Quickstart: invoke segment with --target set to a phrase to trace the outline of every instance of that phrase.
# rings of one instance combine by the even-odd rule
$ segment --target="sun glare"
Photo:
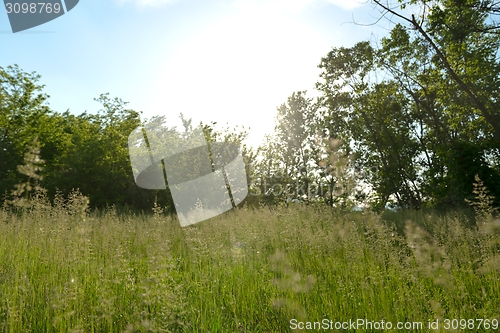
[[[251,141],[259,141],[263,134],[272,130],[276,107],[285,102],[287,97],[297,90],[311,90],[318,75],[317,65],[321,56],[328,51],[328,43],[304,23],[285,16],[252,13],[234,16],[216,23],[189,39],[177,50],[174,58],[167,62],[157,86],[163,91],[156,104],[161,105],[160,110],[169,110],[170,119],[181,112],[197,121],[237,124],[251,127]]]

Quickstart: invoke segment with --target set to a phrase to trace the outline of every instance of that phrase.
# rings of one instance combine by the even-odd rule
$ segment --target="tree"
[[[496,14],[498,13],[496,4],[489,1],[452,1],[430,2],[412,1],[411,3],[423,8],[423,14],[419,20],[381,2],[375,1],[377,5],[402,20],[408,26],[398,25],[391,31],[391,36],[383,41],[384,49],[380,59],[399,58],[399,64],[392,59],[392,67],[407,82],[402,85],[414,101],[419,113],[424,134],[421,138],[422,149],[425,153],[428,167],[424,173],[426,178],[426,189],[435,204],[457,205],[463,203],[463,197],[471,193],[474,173],[488,174],[486,184],[496,195],[499,191],[498,180],[500,176],[498,168],[494,163],[487,164],[484,159],[489,155],[491,161],[498,160],[499,148],[500,111],[498,103],[500,68],[497,56],[500,39]],[[467,164],[461,164],[468,153]],[[471,170],[458,170],[465,167]]]
[[[89,196],[92,207],[105,207],[109,205],[126,205],[142,209],[149,209],[152,205],[155,195],[137,187],[132,174],[128,148],[128,135],[141,123],[140,112],[125,108],[127,103],[118,98],[111,99],[107,94],[103,94],[95,100],[104,107],[96,114],[83,114],[76,116],[66,112],[61,116],[61,124],[64,131],[71,139],[67,149],[58,159],[57,167],[51,170],[50,189],[58,188],[66,195],[73,189],[79,188],[84,195]],[[165,198],[161,198],[161,203],[165,204]]]
[[[9,193],[15,185],[23,182],[23,176],[17,172],[17,166],[23,164],[23,157],[33,140],[37,137],[41,152],[41,158],[46,161],[45,168],[45,173],[53,169],[53,164],[57,164],[57,156],[64,150],[67,143],[67,138],[62,131],[60,124],[60,118],[47,105],[48,95],[42,93],[44,86],[37,83],[41,77],[35,73],[26,73],[15,64],[4,69],[0,66],[0,193]]]
[[[432,2],[414,1],[409,3],[421,6],[423,15],[417,20],[413,15],[404,16],[406,3],[401,3],[401,12],[391,5],[375,1],[376,5],[400,20],[404,24],[396,24],[388,36],[382,39],[380,48],[374,48],[367,42],[358,43],[354,47],[333,49],[321,62],[323,81],[318,83],[318,88],[326,94],[323,100],[327,111],[324,117],[328,130],[349,143],[358,155],[358,167],[378,167],[368,174],[369,181],[379,195],[379,206],[383,206],[392,195],[401,207],[419,208],[422,204],[437,206],[450,206],[463,205],[464,199],[471,195],[474,173],[485,175],[485,183],[496,197],[499,187],[500,175],[498,166],[500,117],[498,101],[499,64],[496,56],[499,46],[498,25],[490,15],[498,10],[491,2],[446,0]]]
[[[418,33],[417,37],[428,44],[434,53],[432,59],[437,68],[442,71],[444,75],[457,91],[461,91],[463,95],[457,96],[469,107],[462,108],[461,117],[481,117],[487,124],[484,134],[493,138],[498,142],[500,138],[500,116],[498,96],[498,80],[500,68],[496,55],[498,50],[500,39],[497,22],[492,14],[496,13],[496,6],[492,1],[470,0],[445,0],[430,2],[413,0],[409,3],[423,7],[422,21],[417,20],[414,15],[405,15],[377,0],[373,2],[385,11],[394,15],[409,25],[407,29],[412,29]],[[400,0],[402,10],[406,6]]]
[[[300,199],[307,201],[311,199],[310,191],[314,176],[313,173],[315,158],[318,153],[314,140],[315,131],[316,131],[315,125],[318,118],[318,106],[314,102],[312,98],[307,98],[305,90],[293,94],[288,98],[286,103],[277,108],[276,124],[274,137],[279,148],[280,158],[284,165],[284,176],[295,182],[287,185],[294,190],[295,194],[292,198],[296,196]]]

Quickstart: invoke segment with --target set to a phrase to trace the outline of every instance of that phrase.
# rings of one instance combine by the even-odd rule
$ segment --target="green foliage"
[[[44,86],[38,84],[40,76],[35,73],[25,73],[17,66],[9,66],[5,69],[0,67],[0,193],[10,192],[16,184],[21,183],[23,176],[17,172],[17,166],[23,164],[23,156],[36,136],[42,150],[41,156],[49,165],[52,157],[59,144],[59,131],[53,115],[46,104],[48,96],[41,92]]]
[[[78,188],[89,197],[94,207],[104,207],[108,204],[125,205],[125,204],[134,205],[133,200],[136,200],[135,205],[143,209],[148,206],[148,198],[144,204],[144,194],[136,188],[132,175],[128,151],[128,136],[140,123],[139,113],[125,108],[127,104],[118,98],[111,99],[106,95],[101,95],[96,101],[102,104],[103,108],[98,114],[93,115],[83,114],[79,116],[70,115],[67,111],[64,115],[63,130],[71,136],[71,142],[66,151],[61,153],[59,166],[53,169],[50,188],[58,188],[66,195],[73,188]],[[154,195],[149,199],[151,204]]]
[[[384,207],[392,199],[401,208],[420,208],[426,206],[446,208],[460,206],[471,193],[474,174],[478,173],[483,177],[489,190],[498,198],[500,175],[497,162],[500,149],[500,116],[497,98],[500,71],[497,55],[500,42],[494,4],[477,1],[439,1],[431,3],[412,1],[424,10],[421,20],[405,16],[404,11],[399,12],[391,6],[375,1],[378,6],[400,18],[407,26],[396,24],[387,37],[383,38],[377,49],[362,41],[351,48],[335,48],[321,60],[322,75],[317,87],[324,95],[322,102],[326,110],[323,115],[324,127],[336,137],[348,142],[358,157],[357,162],[359,169],[367,170],[366,179],[376,193],[372,207]],[[488,162],[486,156],[492,157]]]

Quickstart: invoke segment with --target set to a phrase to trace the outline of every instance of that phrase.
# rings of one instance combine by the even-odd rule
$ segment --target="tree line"
[[[243,144],[249,133],[244,129],[215,130],[216,123],[198,125],[210,141],[232,142],[241,145],[246,167],[249,194],[245,203],[252,205],[296,202],[318,203],[347,208],[364,203],[378,211],[390,204],[411,209],[460,207],[473,198],[474,182],[480,179],[491,195],[495,196],[494,204],[500,206],[500,63],[498,59],[500,32],[497,19],[500,9],[494,1],[462,0],[413,1],[395,6],[376,1],[372,3],[385,14],[389,13],[395,20],[392,30],[376,44],[364,40],[351,47],[334,48],[320,60],[321,74],[316,85],[320,97],[310,98],[305,91],[294,92],[277,110],[275,129],[257,149]],[[38,74],[25,72],[15,65],[0,69],[0,191],[3,201],[12,199],[17,184],[25,182],[27,175],[17,167],[25,164],[25,155],[36,142],[40,149],[39,170],[43,177],[33,179],[53,198],[57,191],[67,195],[76,188],[89,197],[92,207],[125,206],[141,210],[150,210],[155,200],[174,213],[174,205],[169,191],[142,189],[135,184],[128,152],[128,135],[144,122],[139,112],[127,108],[127,103],[104,94],[95,99],[103,106],[99,113],[74,115],[67,111],[60,113],[50,109]],[[169,129],[177,138],[194,129],[192,121],[181,116],[184,129]],[[420,10],[420,15],[408,14],[407,5]],[[165,118],[157,117],[149,120],[164,124]]]
[[[136,185],[130,161],[128,142],[129,135],[139,126],[149,123],[163,128],[174,138],[183,139],[185,134],[193,132],[195,126],[181,114],[183,128],[169,127],[164,116],[141,120],[141,113],[126,107],[127,103],[119,98],[110,98],[108,94],[103,94],[94,99],[102,105],[101,109],[95,114],[83,113],[77,116],[68,111],[60,113],[50,109],[47,103],[50,97],[43,93],[44,86],[39,83],[41,77],[35,73],[27,73],[14,64],[5,68],[0,67],[0,183],[1,203],[10,202],[17,196],[28,195],[30,189],[42,188],[47,190],[48,197],[52,199],[57,195],[67,196],[76,189],[89,198],[91,207],[102,208],[113,205],[148,211],[156,204],[165,207],[167,211],[175,212],[173,201],[169,191],[143,189]],[[244,129],[238,132],[228,129],[214,130],[216,123],[198,125],[205,134],[208,141],[234,142],[240,145],[248,134]],[[241,152],[246,158],[253,155],[244,144]]]

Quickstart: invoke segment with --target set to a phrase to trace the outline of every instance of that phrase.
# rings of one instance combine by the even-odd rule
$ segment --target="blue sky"
[[[73,114],[96,113],[101,107],[93,99],[108,91],[111,97],[119,97],[129,102],[129,107],[143,112],[143,117],[149,118],[155,115],[165,115],[170,124],[179,126],[178,115],[182,112],[197,123],[201,121],[250,127],[250,144],[257,145],[265,133],[272,133],[276,110],[294,91],[307,90],[314,96],[314,83],[318,80],[320,59],[333,47],[350,46],[361,40],[377,41],[387,33],[388,22],[382,21],[379,25],[365,26],[353,24],[353,20],[365,24],[375,22],[380,13],[371,4],[355,0],[95,0],[80,0],[79,4],[71,11],[57,19],[26,31],[12,34],[6,12],[0,13],[0,67],[17,64],[25,71],[35,71],[42,76],[41,83],[45,84],[51,108],[61,113],[69,109]]]

